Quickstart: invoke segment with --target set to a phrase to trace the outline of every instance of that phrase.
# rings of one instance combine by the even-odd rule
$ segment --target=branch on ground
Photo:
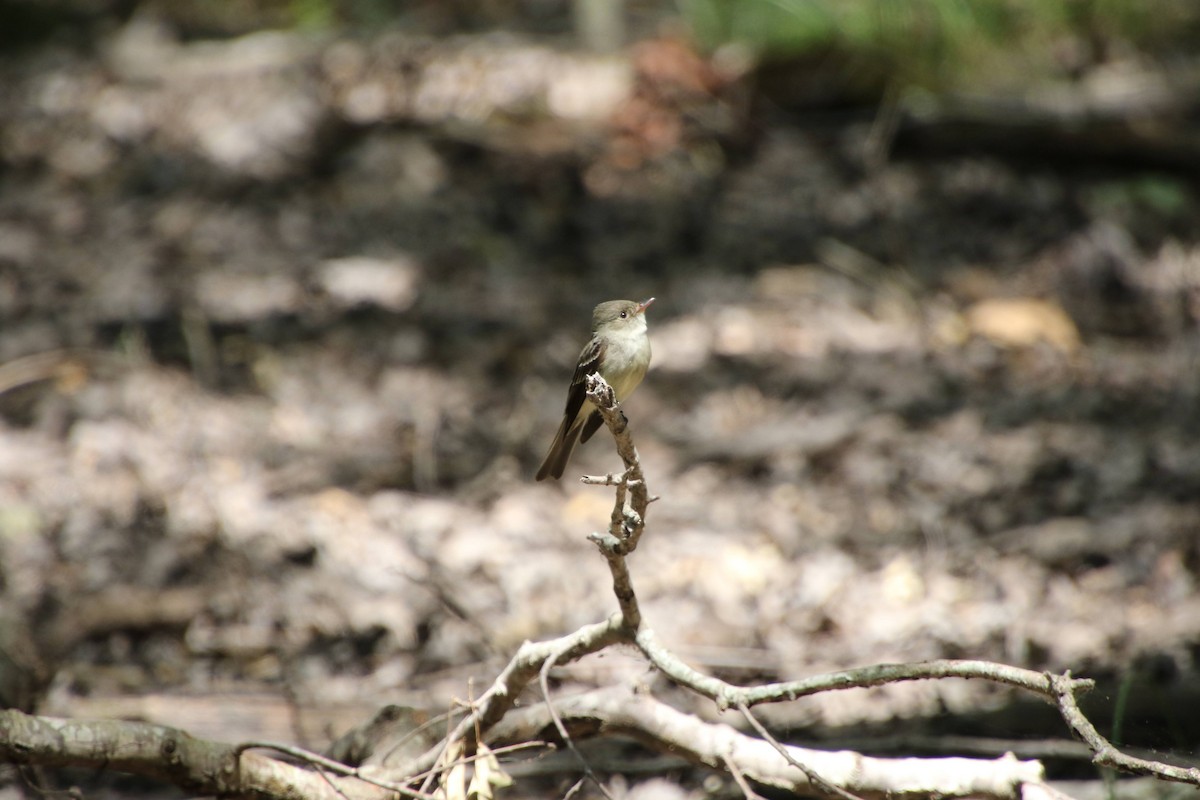
[[[397,787],[384,788],[348,775],[308,769],[249,752],[230,744],[196,738],[174,728],[138,722],[115,720],[84,721],[34,716],[15,710],[0,711],[0,762],[46,766],[67,766],[109,770],[157,778],[199,794],[260,796],[269,798],[304,797],[313,800],[384,800],[397,796]]]
[[[806,772],[789,764],[768,741],[744,734],[725,724],[706,722],[626,686],[602,689],[556,701],[555,709],[567,729],[589,728],[634,739],[658,751],[668,752],[709,768],[727,772],[727,760],[735,761],[743,775],[757,784],[791,792],[828,797],[840,796],[814,783]],[[1043,782],[1042,766],[1036,761],[1021,761],[1010,755],[991,760],[964,758],[871,758],[852,751],[829,752],[784,745],[790,755],[829,783],[860,796],[886,795],[897,799],[937,796],[1019,797],[1022,785]],[[514,712],[493,728],[491,739],[495,745],[536,739],[557,740],[551,716],[544,706],[539,705]]]

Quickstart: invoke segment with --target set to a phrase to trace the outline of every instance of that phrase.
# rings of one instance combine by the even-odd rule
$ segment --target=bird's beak
[[[653,296],[637,305],[635,313],[641,314],[645,312],[651,304],[656,300]]]

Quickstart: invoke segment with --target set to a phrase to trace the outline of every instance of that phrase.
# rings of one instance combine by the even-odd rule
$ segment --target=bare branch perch
[[[614,507],[609,532],[617,541],[616,547],[623,556],[635,551],[644,529],[646,514],[650,499],[641,468],[639,457],[628,429],[628,421],[620,410],[613,389],[599,374],[591,374],[586,379],[587,397],[595,404],[615,439],[617,451],[625,465],[625,472],[600,478],[585,477],[585,482],[617,486],[617,501]]]
[[[627,419],[619,409],[614,391],[599,374],[587,376],[587,396],[595,404],[615,439],[618,452],[625,464],[624,472],[602,476],[584,476],[583,482],[598,485],[611,485],[616,487],[614,506],[610,518],[610,525],[607,534],[594,534],[589,537],[596,544],[606,559],[613,577],[613,587],[626,628],[631,632],[641,627],[641,614],[624,557],[635,550],[643,531],[650,498],[642,472],[639,457],[629,432]]]

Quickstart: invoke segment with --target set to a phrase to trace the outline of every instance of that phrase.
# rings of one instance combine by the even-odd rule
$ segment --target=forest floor
[[[1200,695],[1200,250],[1197,188],[1183,178],[1101,162],[1064,168],[1050,160],[906,152],[902,136],[887,158],[871,160],[872,114],[808,114],[763,103],[748,77],[723,71],[670,38],[646,41],[617,65],[495,36],[449,40],[440,47],[395,36],[335,43],[271,34],[223,43],[182,43],[138,20],[88,50],[45,47],[0,65],[0,647],[19,668],[0,672],[0,699],[52,715],[144,718],[225,740],[274,739],[320,748],[388,702],[438,710],[480,693],[520,644],[603,619],[616,608],[604,562],[585,536],[607,526],[611,494],[568,478],[619,466],[606,434],[581,448],[562,483],[531,480],[555,428],[592,305],[604,299],[658,297],[649,314],[655,364],[626,408],[656,502],[631,567],[647,621],[689,663],[743,683],[885,662],[974,657],[1098,678],[1087,711],[1131,745],[1196,760],[1200,718],[1181,712]],[[1067,737],[1049,708],[981,684],[951,681],[821,695],[763,713],[793,740],[897,752],[1017,749]],[[638,679],[668,692],[635,656],[606,655],[560,670],[559,690]],[[546,74],[583,77],[598,110],[568,98],[559,116],[529,111],[557,91]],[[1094,776],[1085,759],[1052,761],[1057,776]],[[701,702],[680,694],[680,706],[711,717]]]

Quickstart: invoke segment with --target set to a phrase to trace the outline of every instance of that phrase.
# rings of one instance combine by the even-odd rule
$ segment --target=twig
[[[101,352],[84,349],[61,349],[28,355],[0,364],[0,395],[17,388],[40,381],[53,379],[71,386],[82,384],[87,379],[89,370],[93,363],[104,359],[116,363],[117,359]]]
[[[329,775],[324,767],[320,765],[314,765],[314,768],[318,775],[323,778],[328,786],[343,800],[350,800],[349,796],[337,785]]]
[[[585,475],[580,478],[580,482],[588,485],[611,486],[615,486],[624,483],[625,479],[625,472],[619,473],[611,473],[601,476],[595,476]]]
[[[1200,767],[1184,768],[1136,757],[1122,752],[1101,735],[1078,707],[1073,688],[1075,682],[1068,673],[1064,675],[1048,675],[1054,697],[1061,715],[1071,729],[1085,741],[1094,753],[1092,760],[1097,765],[1110,767],[1134,774],[1153,776],[1164,780],[1200,786]]]
[[[638,454],[628,429],[628,421],[620,410],[613,389],[598,373],[586,377],[586,396],[595,404],[615,440],[617,451],[626,466],[622,473],[607,476],[601,485],[617,485],[617,495],[611,520],[609,532],[617,544],[607,543],[601,547],[615,547],[622,556],[632,553],[636,548],[644,529],[647,508],[649,504],[649,493],[645,483]],[[591,476],[585,476],[585,482],[592,483]]]
[[[943,660],[898,664],[884,664],[814,676],[796,681],[776,683],[753,687],[741,687],[704,674],[687,665],[659,642],[653,630],[643,627],[636,634],[637,645],[651,662],[675,682],[715,701],[722,710],[741,705],[751,706],[768,702],[788,701],[831,690],[871,687],[903,681],[954,678],[979,678],[1031,691],[1057,702],[1055,679],[1064,680],[1072,692],[1086,692],[1094,687],[1094,681],[1054,675],[991,662],[968,660]]]
[[[1149,775],[1171,781],[1200,786],[1200,768],[1184,768],[1127,755],[1102,737],[1078,707],[1075,695],[1094,689],[1094,680],[1074,678],[1069,672],[1062,675],[1039,672],[997,663],[969,660],[945,660],[900,664],[884,664],[846,671],[814,676],[796,681],[770,684],[756,687],[740,687],[701,673],[686,664],[663,646],[650,628],[642,627],[636,634],[636,643],[649,660],[676,683],[711,699],[723,710],[732,707],[740,708],[768,702],[788,701],[831,690],[870,687],[904,681],[953,678],[983,679],[1040,694],[1055,704],[1064,720],[1088,745],[1094,754],[1092,762],[1135,774]]]
[[[574,795],[578,793],[586,781],[586,777],[579,778],[565,794],[562,800],[570,800]]]
[[[356,778],[372,785],[418,800],[433,800],[433,795],[414,790],[395,782],[379,780],[362,774],[358,768],[351,767],[321,755],[302,748],[279,743],[264,741],[246,741],[238,744],[234,749],[239,757],[250,749],[269,749],[293,757],[316,767],[329,786],[342,798],[347,798],[345,792],[320,771],[327,770],[339,775]]]
[[[538,643],[525,642],[489,688],[481,696],[467,717],[460,721],[446,738],[449,743],[460,740],[472,733],[477,728],[484,735],[512,708],[521,692],[539,673],[546,660],[553,656],[570,662],[618,643],[632,641],[621,614],[614,614],[605,622],[589,625],[560,638]],[[423,772],[433,767],[438,759],[441,748],[436,746],[405,767],[412,772]]]
[[[421,791],[431,791],[434,779],[445,771],[440,765],[445,761],[448,753],[458,740],[454,733],[455,729],[451,727],[453,715],[453,710],[446,713],[447,734],[430,753],[436,752],[433,762],[427,770],[414,773],[422,777]],[[468,716],[459,724],[459,730],[467,725],[472,717]]]
[[[763,796],[753,790],[742,771],[735,758],[727,754],[724,759],[725,766],[741,790],[746,800],[766,800]]]
[[[803,772],[811,783],[825,791],[846,800],[863,800],[857,796],[831,783],[823,778],[814,770],[800,761],[761,724],[745,704],[739,704],[738,709],[746,720],[762,739],[769,744],[790,764]]]
[[[454,709],[436,715],[407,732],[380,754],[377,763],[387,763],[393,754],[397,753],[409,742],[431,728],[444,722],[448,727],[455,714],[459,713]],[[414,780],[424,776],[412,776]]]
[[[538,740],[531,740],[493,748],[489,753],[476,753],[469,756],[461,756],[454,762],[468,764],[481,759],[529,749],[542,748],[555,749],[552,744]],[[436,767],[427,771],[410,776],[408,780],[412,781],[423,780],[440,774],[444,771],[445,767]]]
[[[548,682],[548,676],[550,671],[557,662],[558,654],[556,653],[547,658],[539,673],[539,682],[547,712],[560,736],[569,749],[578,760],[585,776],[594,783],[607,800],[613,800],[612,796],[596,775],[587,760],[579,750],[569,732],[556,711],[550,693]]]

